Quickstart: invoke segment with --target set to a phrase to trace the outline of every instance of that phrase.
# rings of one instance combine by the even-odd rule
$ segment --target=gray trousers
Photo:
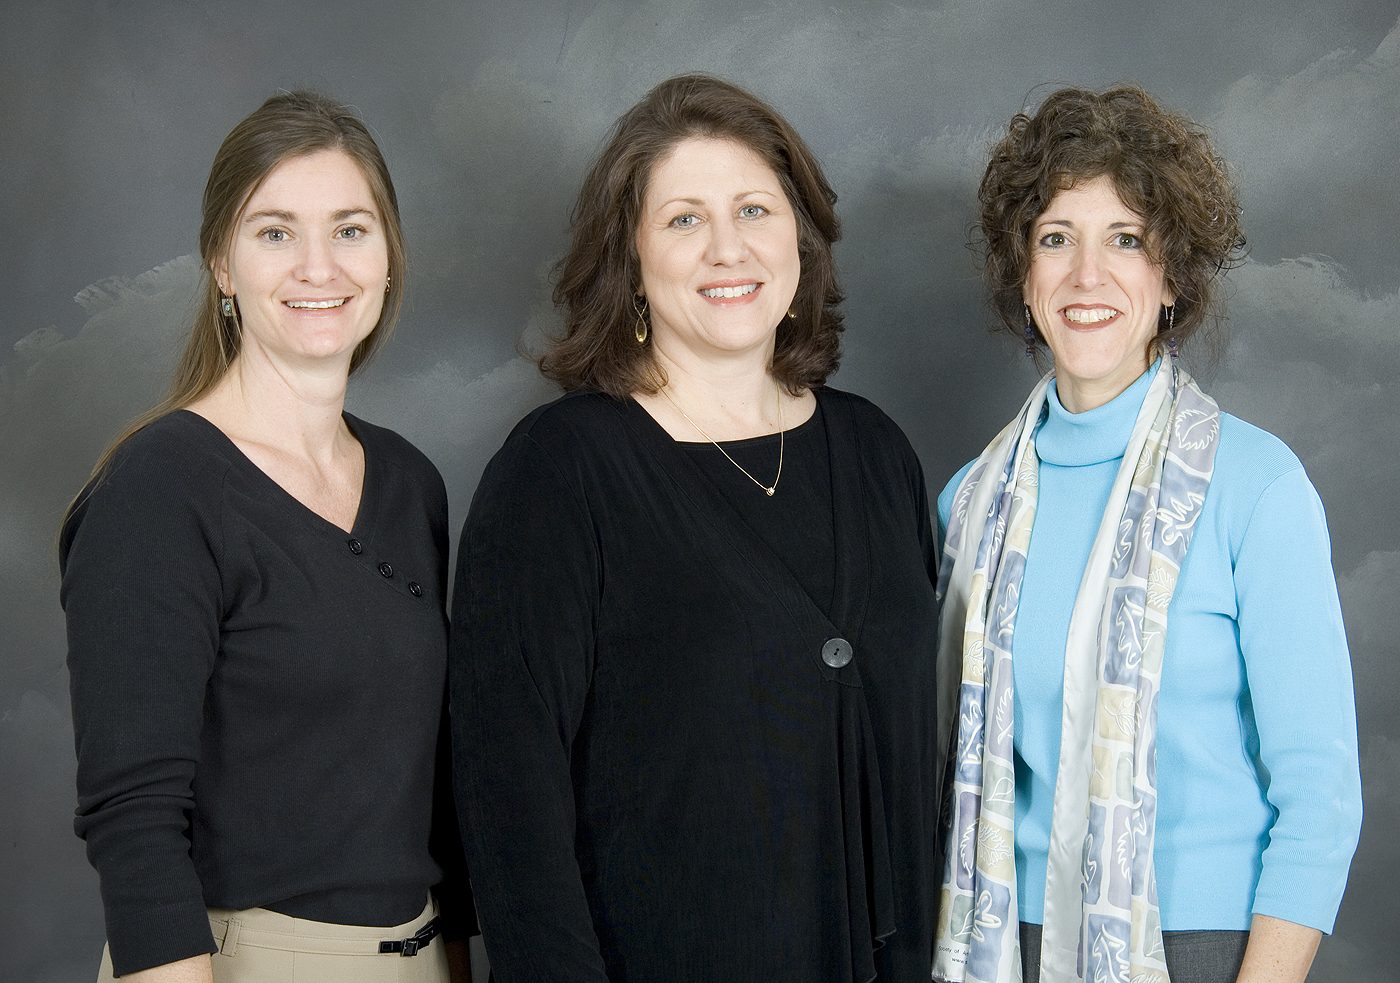
[[[1249,935],[1248,931],[1216,930],[1163,932],[1163,940],[1166,960],[1173,983],[1234,983],[1242,962]],[[1024,983],[1039,983],[1042,926],[1022,922],[1020,928]]]

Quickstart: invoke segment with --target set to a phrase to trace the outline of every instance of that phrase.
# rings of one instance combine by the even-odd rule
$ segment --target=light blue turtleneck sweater
[[[1170,607],[1158,716],[1157,758],[1158,804],[1154,860],[1163,930],[1248,929],[1254,912],[1331,932],[1359,834],[1361,798],[1352,679],[1323,506],[1296,456],[1276,437],[1223,412],[1214,473]],[[1049,390],[1049,415],[1035,439],[1041,463],[1038,503],[1013,638],[1016,791],[1015,838],[1020,920],[1042,924],[1054,785],[1059,759],[1065,645],[1078,586],[1130,434],[1153,374],[1151,369],[1109,404],[1075,415],[1062,408],[1053,382]],[[938,498],[941,543],[955,490],[969,469],[964,466]]]

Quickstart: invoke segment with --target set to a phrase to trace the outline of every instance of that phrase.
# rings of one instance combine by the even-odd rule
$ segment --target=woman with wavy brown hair
[[[933,539],[920,463],[897,426],[866,400],[823,386],[838,361],[841,320],[832,246],[839,233],[833,195],[813,154],[782,116],[750,94],[715,77],[685,76],[664,81],[621,118],[583,183],[556,292],[566,328],[540,364],[570,394],[522,420],[484,473],[462,536],[454,600],[450,672],[458,801],[487,952],[500,981],[927,981],[936,889],[932,858],[937,812],[933,675],[936,637]]]
[[[1220,410],[1182,366],[1181,350],[1222,314],[1221,276],[1243,253],[1235,191],[1205,132],[1134,87],[1056,91],[1032,114],[1018,114],[994,149],[979,191],[986,280],[994,312],[1037,358],[1047,350],[1054,363],[1014,420],[949,483],[938,503],[944,537],[941,707],[958,722],[942,736],[952,756],[935,979],[960,981],[1121,980],[1196,983],[1304,980],[1321,934],[1332,929],[1357,839],[1361,807],[1352,678],[1322,506],[1299,460],[1280,440]]]
[[[446,982],[453,955],[456,980],[469,978],[463,946],[474,922],[447,781],[445,744],[447,499],[433,463],[398,435],[342,412],[347,382],[392,332],[406,278],[398,205],[383,157],[363,122],[345,107],[310,92],[275,95],[233,128],[215,156],[204,197],[200,244],[205,270],[193,327],[169,398],[131,425],[106,454],[64,520],[60,548],[78,765],[78,830],[101,881],[108,942],[99,977],[166,983],[289,983],[294,979]]]

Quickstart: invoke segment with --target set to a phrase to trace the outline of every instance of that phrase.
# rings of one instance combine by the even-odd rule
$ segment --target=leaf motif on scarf
[[[985,652],[983,639],[979,637],[966,644],[965,653],[965,661],[969,663],[971,671],[970,675],[973,680],[985,680]]]
[[[1141,793],[1137,793],[1131,815],[1130,831],[1137,836],[1145,836],[1148,832],[1145,812],[1143,808],[1143,801]]]
[[[1014,719],[1012,713],[1014,698],[1014,692],[1012,687],[1008,686],[1003,691],[998,703],[995,713],[998,740],[1003,743],[1014,734]]]
[[[1093,983],[1129,983],[1128,940],[1118,936],[1108,930],[1113,921],[1106,920],[1094,933],[1090,946]]]
[[[980,774],[983,744],[982,732],[980,726],[975,733],[967,735],[960,740],[959,761],[961,767],[968,767],[975,768]]]
[[[1217,439],[1219,432],[1219,414],[1192,407],[1180,407],[1174,422],[1176,436],[1182,450],[1199,451],[1209,446]]]
[[[1129,695],[1124,697],[1116,711],[1110,710],[1110,715],[1121,732],[1126,735],[1133,734],[1136,721],[1137,700],[1134,696]]]
[[[1159,506],[1156,513],[1157,519],[1160,529],[1159,535],[1163,546],[1173,546],[1184,537],[1189,539],[1199,515],[1204,499],[1203,493],[1189,491],[1184,500],[1173,497],[1166,506]]]
[[[1111,642],[1115,658],[1107,658],[1103,673],[1107,679],[1117,683],[1132,684],[1132,675],[1141,665],[1146,592],[1124,587],[1114,592],[1113,632]]]
[[[968,508],[974,491],[982,473],[985,469],[985,465],[974,467],[957,490],[950,510],[949,533],[959,530],[966,520]]]
[[[994,635],[997,645],[1003,649],[1010,649],[1014,629],[1014,622],[1019,600],[1019,583],[1007,585],[1003,593],[1002,600],[998,603],[995,613],[996,618],[995,623]]]
[[[974,821],[964,831],[959,846],[959,858],[965,872],[970,875],[973,871],[975,866],[977,836],[976,831],[981,822]]]
[[[976,913],[974,909],[969,906],[962,920],[960,925],[953,933],[954,937],[960,939],[967,939],[971,937],[975,934],[975,923]]]
[[[993,867],[1007,859],[1011,853],[1011,848],[1002,834],[999,830],[987,823],[979,820],[978,824],[978,847],[979,853],[985,853],[985,859],[988,867]]]
[[[1120,874],[1126,879],[1130,876],[1132,867],[1134,842],[1133,837],[1133,831],[1130,827],[1118,837],[1115,854]]]
[[[1114,572],[1125,569],[1127,560],[1131,554],[1134,542],[1134,522],[1129,518],[1125,517],[1119,520],[1118,535],[1114,543],[1110,566]]]
[[[982,928],[993,929],[1001,927],[1004,920],[992,912],[993,900],[989,891],[984,890],[978,896],[972,933],[973,938],[979,941],[985,941],[985,937],[982,933]]]
[[[1147,592],[1148,606],[1157,611],[1165,611],[1168,607],[1175,588],[1175,580],[1164,567],[1158,565],[1150,569],[1147,586]],[[1148,631],[1144,626],[1144,648],[1147,644]]]

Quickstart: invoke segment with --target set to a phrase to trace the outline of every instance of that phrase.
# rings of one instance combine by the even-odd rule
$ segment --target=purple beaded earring
[[[1036,340],[1031,313],[1028,305],[1023,305],[1025,312],[1025,319],[1024,334],[1026,342],[1026,356],[1029,358],[1034,358],[1035,352],[1035,344]]]
[[[1175,391],[1179,386],[1179,377],[1178,366],[1179,352],[1175,337],[1168,337],[1168,351],[1171,362],[1173,387]],[[1174,304],[1166,308],[1168,323],[1167,332],[1170,334],[1174,327]]]

